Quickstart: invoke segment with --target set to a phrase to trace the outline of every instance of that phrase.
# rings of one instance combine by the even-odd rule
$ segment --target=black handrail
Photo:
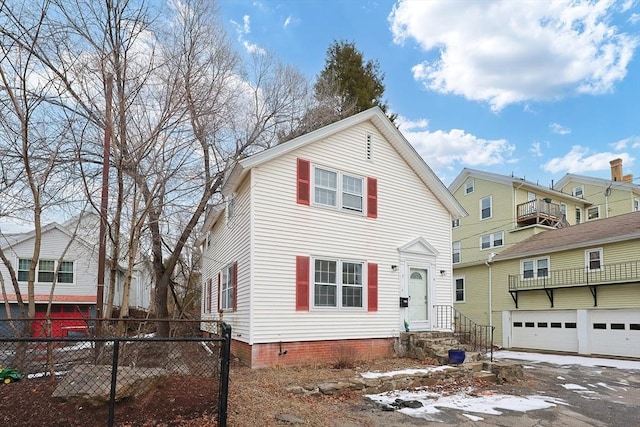
[[[495,327],[490,325],[480,325],[476,323],[450,305],[434,305],[436,312],[436,326],[438,329],[453,330],[454,334],[459,338],[461,342],[472,347],[474,351],[481,351],[484,353],[490,353],[490,360],[493,361],[494,333]]]

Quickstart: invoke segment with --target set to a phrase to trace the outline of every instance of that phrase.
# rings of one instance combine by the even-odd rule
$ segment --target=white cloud
[[[552,132],[561,135],[565,135],[571,133],[571,129],[554,122],[552,122],[549,126]]]
[[[640,149],[640,137],[628,137],[610,144],[611,147],[618,151],[624,150],[628,148],[636,149]]]
[[[437,174],[441,175],[445,172],[455,170],[461,164],[471,166],[488,166],[513,161],[512,156],[516,147],[504,139],[491,140],[483,139],[459,129],[430,131],[427,128],[428,124],[427,120],[412,121],[399,117],[397,121],[400,129],[403,134],[416,150],[434,170]]]
[[[535,157],[542,157],[543,155],[540,142],[534,142],[529,150]]]
[[[505,0],[475,2],[453,1],[416,1],[400,0],[388,17],[395,42],[399,44],[412,39],[425,50],[425,60],[413,67],[414,78],[428,89],[439,93],[460,95],[471,100],[487,102],[495,112],[510,104],[523,103],[529,100],[552,100],[579,93],[596,94],[611,92],[614,85],[625,77],[628,64],[638,43],[638,36],[621,33],[609,20],[617,13],[614,0],[596,2],[544,1],[527,2],[526,7],[520,2]]]
[[[283,28],[287,28],[292,22],[292,18],[293,17],[289,16],[285,19],[284,25],[283,23]]]
[[[562,157],[557,157],[550,160],[541,166],[543,170],[553,173],[579,173],[610,170],[610,161],[616,158],[621,158],[625,166],[631,167],[635,159],[627,153],[613,152],[599,152],[595,153],[587,147],[574,145],[568,153]]]
[[[244,15],[242,25],[236,21],[232,20],[230,21],[232,25],[235,29],[238,36],[238,41],[240,42],[247,52],[254,54],[266,55],[266,50],[261,47],[256,43],[252,43],[244,38],[246,35],[251,33],[251,20],[249,15]]]

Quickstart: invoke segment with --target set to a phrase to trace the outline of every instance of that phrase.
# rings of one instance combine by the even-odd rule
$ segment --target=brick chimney
[[[618,158],[611,161],[610,160],[611,172],[611,180],[614,181],[621,181],[623,180],[622,171],[622,158]]]

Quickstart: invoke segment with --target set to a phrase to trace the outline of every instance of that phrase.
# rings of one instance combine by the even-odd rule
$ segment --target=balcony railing
[[[601,285],[610,284],[617,284],[631,282],[640,282],[640,260],[620,263],[603,265],[600,269],[594,270],[589,270],[585,268],[579,268],[547,271],[547,275],[540,277],[526,277],[522,274],[514,275],[509,275],[509,290],[512,291],[536,289],[542,289],[567,287]]]
[[[517,205],[517,221],[519,226],[538,224],[553,226],[555,226],[563,220],[564,215],[559,204],[553,203],[546,201],[551,199],[536,199]]]
[[[598,269],[579,268],[547,271],[539,271],[537,277],[525,277],[525,275],[509,275],[508,280],[509,292],[518,309],[519,292],[526,291],[544,290],[551,304],[554,308],[554,290],[565,288],[582,287],[587,287],[593,297],[594,307],[598,307],[598,288],[603,285],[626,284],[635,284],[640,283],[640,260],[606,265]]]

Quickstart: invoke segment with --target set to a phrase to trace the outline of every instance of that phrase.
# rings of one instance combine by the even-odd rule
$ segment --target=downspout
[[[489,322],[489,326],[493,327],[492,314],[492,268],[493,258],[496,254],[492,252],[489,256],[489,258],[485,263],[488,268],[488,306]]]

